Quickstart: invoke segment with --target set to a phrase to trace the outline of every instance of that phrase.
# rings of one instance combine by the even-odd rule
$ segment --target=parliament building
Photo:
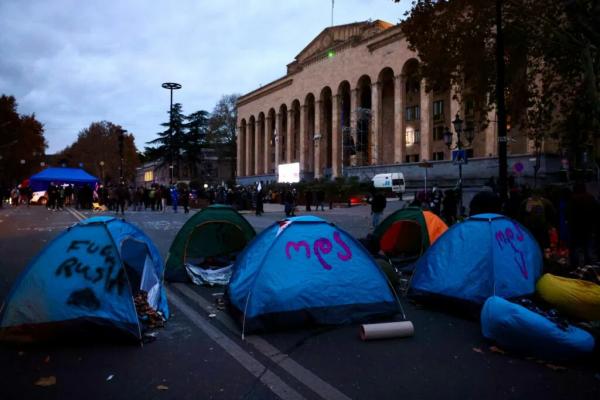
[[[368,179],[380,172],[403,172],[409,181],[421,179],[424,161],[433,166],[430,171],[432,177],[455,179],[456,171],[452,166],[452,147],[444,143],[444,134],[457,114],[464,120],[465,128],[472,132],[472,142],[462,141],[469,164],[464,166],[466,176],[486,178],[497,174],[497,128],[495,112],[480,116],[467,96],[459,103],[450,92],[425,91],[425,82],[418,77],[419,61],[415,52],[411,51],[399,25],[377,20],[353,23],[326,28],[305,47],[287,67],[286,75],[240,97],[237,104],[237,181],[242,184],[277,180],[278,164],[299,163],[301,178],[307,180],[320,178],[327,179],[344,176],[357,176],[361,179]],[[513,128],[509,141],[509,169],[520,163],[525,174],[532,170],[533,142]],[[490,123],[480,124],[485,119]]]

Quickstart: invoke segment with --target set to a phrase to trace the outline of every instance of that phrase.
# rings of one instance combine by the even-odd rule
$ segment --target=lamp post
[[[99,163],[101,170],[101,176],[102,184],[104,185],[105,181],[104,183],[104,163],[105,165],[104,161],[100,161]]]
[[[119,183],[123,183],[123,168],[124,146],[124,135],[127,131],[123,129],[119,129],[118,143],[119,149],[120,164],[119,167],[119,176],[120,178]]]
[[[172,131],[172,125],[173,103],[173,90],[181,89],[182,85],[177,83],[171,82],[167,82],[162,84],[163,88],[170,90],[170,97],[169,134],[169,150],[171,177],[171,185],[173,182],[174,177],[173,172],[174,171],[173,164],[173,154]]]
[[[453,157],[453,161],[459,166],[458,197],[459,202],[458,206],[459,212],[459,216],[462,216],[463,204],[462,168],[462,166],[466,161],[466,156],[463,149],[463,145],[461,135],[464,131],[465,137],[468,143],[467,146],[470,146],[474,138],[475,133],[473,128],[468,126],[463,130],[463,121],[457,113],[454,120],[452,123],[457,136],[455,145],[452,144],[453,140],[453,134],[447,127],[443,135],[444,142],[449,149],[457,149],[456,157]]]

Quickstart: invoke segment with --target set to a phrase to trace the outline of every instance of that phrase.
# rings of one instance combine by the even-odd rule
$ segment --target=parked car
[[[35,204],[46,205],[48,200],[47,193],[46,191],[37,191],[32,193],[32,197],[30,202],[31,204]]]

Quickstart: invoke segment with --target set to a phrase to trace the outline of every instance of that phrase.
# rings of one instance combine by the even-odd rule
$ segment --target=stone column
[[[300,153],[299,155],[300,171],[301,177],[307,170],[307,163],[308,149],[307,142],[308,138],[307,131],[307,117],[308,119],[307,106],[303,104],[300,108],[300,124],[299,128],[300,142]]]
[[[281,141],[283,132],[282,131],[282,117],[281,113],[276,113],[276,121],[275,144],[275,165],[274,167],[276,175],[278,172],[278,166],[281,162]]]
[[[476,132],[477,135],[485,135],[485,157],[489,156],[490,154],[494,157],[498,157],[498,140],[497,123],[490,122],[486,129],[480,132]],[[495,109],[488,111],[487,117],[489,121],[497,121],[497,115]],[[475,128],[478,129],[479,128],[476,124]]]
[[[431,160],[431,134],[432,136],[431,127],[432,116],[431,114],[432,94],[425,91],[426,83],[424,79],[422,79],[420,87],[420,160]]]
[[[261,165],[262,157],[261,149],[263,134],[264,136],[264,126],[263,121],[257,119],[255,123],[254,146],[255,150],[254,155],[254,174],[259,175],[263,173]]]
[[[286,146],[286,162],[289,163],[293,162],[294,156],[294,141],[293,139],[295,127],[294,111],[291,107],[288,111],[287,127]]]
[[[358,120],[357,116],[358,104],[358,95],[359,91],[356,87],[355,89],[351,89],[350,94],[350,126],[351,130],[350,133],[352,137],[353,143],[358,147]],[[358,156],[354,156],[354,160],[350,159],[349,165],[357,165],[356,158]]]
[[[313,139],[314,141],[314,175],[316,179],[322,177],[322,170],[321,143],[324,139],[323,133],[322,114],[322,102],[322,100],[315,101],[315,134]]]
[[[371,160],[371,164],[375,165],[380,163],[381,128],[381,82],[374,82],[371,86],[371,135],[372,139]]]
[[[237,171],[236,175],[239,177],[244,175],[244,168],[245,168],[243,155],[244,155],[245,144],[244,141],[245,140],[242,136],[242,130],[241,126],[236,127],[237,146]]]
[[[394,79],[394,163],[402,163],[404,159],[405,149],[405,130],[403,122],[404,122],[404,114],[405,94],[404,85],[405,77],[402,75],[397,75]]]
[[[273,121],[271,117],[267,115],[265,124],[266,130],[264,137],[264,152],[263,156],[264,170],[265,174],[271,174],[271,167],[270,169],[271,162],[271,135],[273,131]]]
[[[332,178],[339,177],[342,175],[342,161],[343,147],[341,131],[340,116],[340,96],[335,94],[332,98]]]
[[[253,134],[252,132],[253,128],[253,124],[247,122],[245,133],[246,143],[245,170],[246,176],[250,176],[253,175],[252,168],[253,166],[251,161],[252,159],[252,154],[254,150],[252,144],[252,138]]]

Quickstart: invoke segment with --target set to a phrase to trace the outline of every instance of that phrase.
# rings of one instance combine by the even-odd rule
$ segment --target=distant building
[[[443,134],[457,113],[475,133],[474,140],[465,146],[465,155],[474,161],[465,170],[466,179],[471,174],[487,178],[497,172],[498,139],[494,113],[479,116],[467,95],[459,105],[450,92],[425,92],[425,83],[417,75],[419,61],[415,52],[411,51],[399,25],[378,20],[354,23],[326,28],[305,47],[288,66],[285,76],[240,97],[237,103],[237,180],[241,183],[274,180],[280,164],[298,162],[302,179],[354,176],[367,179],[380,172],[402,171],[410,179],[422,179],[423,169],[417,165],[426,159],[435,165],[452,165],[452,152],[444,142]],[[535,162],[531,160],[535,147],[525,133],[513,126],[508,145],[510,170],[516,162],[523,164],[525,173],[532,175]],[[456,168],[433,168],[430,173],[441,178],[456,179]],[[552,160],[552,168],[542,161],[540,174],[561,164]],[[483,116],[493,122],[482,126]],[[478,160],[485,161],[485,166],[475,167]],[[542,152],[549,149],[547,143],[542,143]]]
[[[231,180],[233,176],[232,165],[232,160],[229,158],[219,157],[214,148],[204,148],[202,152],[201,162],[197,163],[194,169],[183,164],[178,178],[175,178],[180,182],[189,182],[194,181],[211,186],[218,185]],[[168,164],[160,160],[149,162],[137,168],[136,181],[136,186],[148,186],[152,184],[168,185],[171,181],[171,171]]]

